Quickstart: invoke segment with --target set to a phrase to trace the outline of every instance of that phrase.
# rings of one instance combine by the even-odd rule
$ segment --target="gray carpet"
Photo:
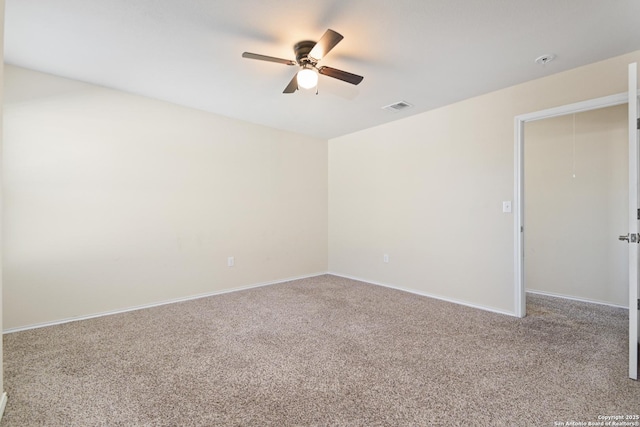
[[[597,421],[597,416],[640,413],[640,384],[627,379],[627,315],[626,310],[529,295],[527,319],[517,319],[333,276],[322,276],[111,316],[5,335],[5,387],[10,399],[1,426],[397,426],[463,425],[472,426],[553,426],[555,421]]]

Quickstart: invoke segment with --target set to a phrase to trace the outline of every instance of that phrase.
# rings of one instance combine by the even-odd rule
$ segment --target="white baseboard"
[[[3,392],[1,397],[0,398],[0,420],[1,422],[4,412],[7,402],[7,396],[6,392]]]
[[[34,324],[20,327],[4,329],[3,334],[8,334],[28,330],[40,328],[89,319],[117,314],[150,308],[181,302],[234,292],[272,285],[281,283],[324,275],[329,272],[320,272],[307,275],[287,278],[229,289],[221,290],[200,294],[172,299],[159,302],[108,311],[87,315]]]
[[[627,309],[630,307],[615,304],[601,301],[583,298],[548,292],[543,291],[531,290],[526,290],[526,293],[552,297],[559,298],[576,301],[608,306],[619,308]]]
[[[384,287],[402,291],[426,297],[440,300],[452,303],[499,314],[516,317],[515,312],[512,312],[491,307],[474,304],[469,302],[446,297],[441,296],[420,291],[413,289],[400,287],[383,283],[373,281],[366,279],[345,275],[339,273],[329,272],[328,274],[353,280],[359,281],[370,284]]]

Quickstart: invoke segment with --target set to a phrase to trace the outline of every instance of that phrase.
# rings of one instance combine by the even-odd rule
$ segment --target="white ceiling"
[[[5,62],[19,66],[163,100],[259,124],[327,139],[370,127],[512,85],[640,49],[640,0],[184,0],[6,0]],[[329,27],[345,37],[320,63],[364,76],[362,84],[355,86],[321,75],[318,95],[303,90],[287,96],[281,93],[295,73],[295,67],[240,58],[243,51],[294,59],[293,45],[300,40],[318,40]],[[402,100],[415,106],[395,114],[380,107]],[[547,53],[555,53],[558,59],[544,66],[534,64],[534,58]]]

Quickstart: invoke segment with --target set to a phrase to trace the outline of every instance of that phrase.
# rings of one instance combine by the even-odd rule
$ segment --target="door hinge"
[[[640,208],[638,209],[637,210],[637,220],[640,220]]]
[[[637,306],[637,310],[639,310],[640,312],[640,299],[638,299],[637,304],[638,308]]]
[[[638,118],[637,121],[637,130],[640,130],[640,118]]]

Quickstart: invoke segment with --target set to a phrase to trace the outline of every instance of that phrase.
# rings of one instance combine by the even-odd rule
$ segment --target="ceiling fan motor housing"
[[[317,43],[313,41],[301,41],[294,46],[294,50],[296,55],[296,61],[299,65],[303,65],[307,63],[312,63],[310,64],[314,65],[318,62],[316,60],[308,56],[309,53]]]

